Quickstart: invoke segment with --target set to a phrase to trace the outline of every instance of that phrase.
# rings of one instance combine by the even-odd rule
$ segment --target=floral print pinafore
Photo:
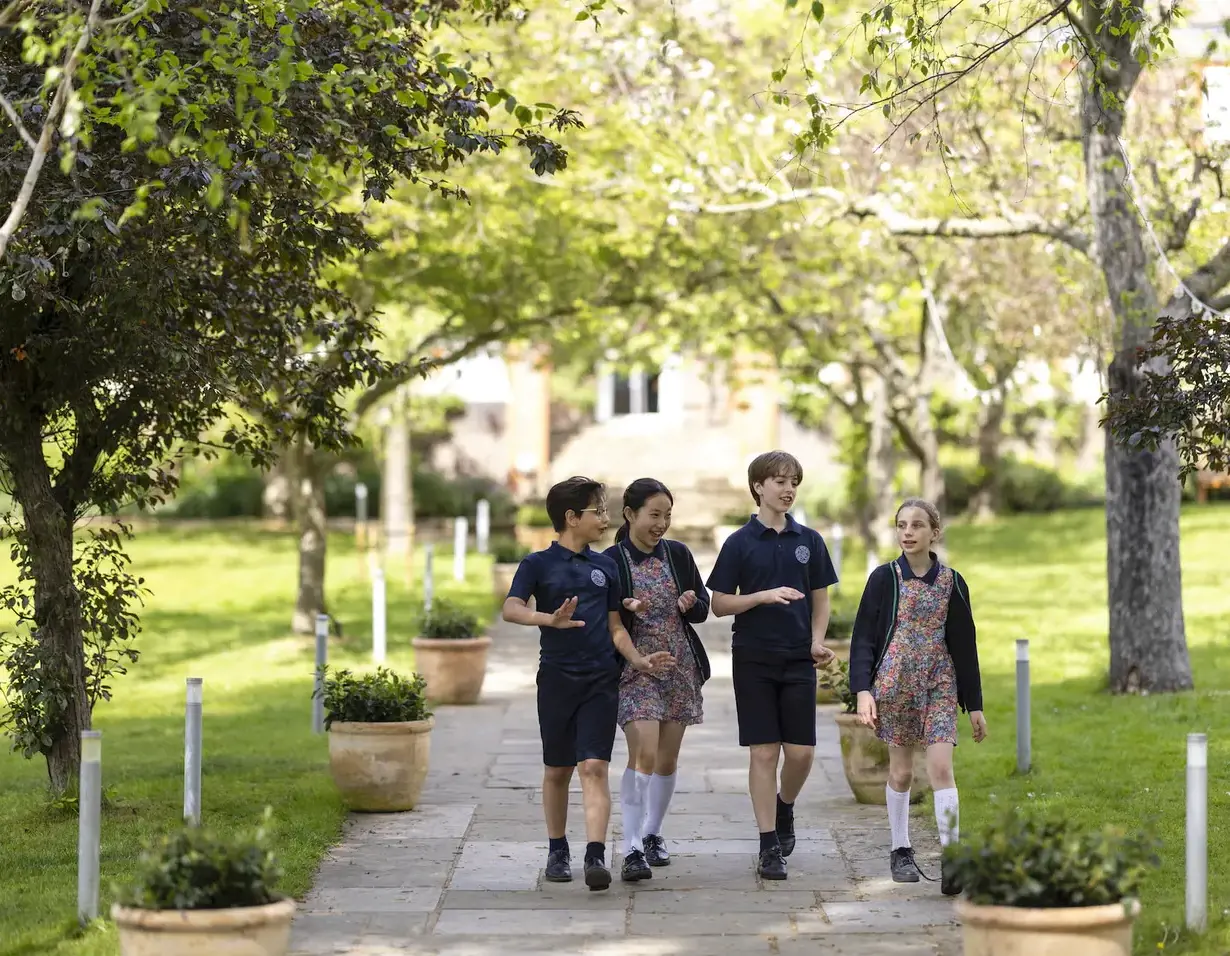
[[[693,726],[702,721],[702,681],[699,667],[689,645],[677,604],[679,593],[666,561],[655,555],[638,562],[630,561],[633,593],[648,605],[636,619],[631,636],[638,651],[644,655],[667,649],[675,659],[675,667],[659,675],[653,675],[625,667],[622,673],[619,691],[618,722],[621,727],[632,721],[671,721]]]
[[[872,687],[877,709],[877,737],[891,746],[914,747],[957,742],[956,726],[958,699],[955,670],[945,643],[945,623],[955,577],[951,569],[941,565],[932,584],[919,577],[904,578],[899,562],[893,561],[898,592],[897,623]]]

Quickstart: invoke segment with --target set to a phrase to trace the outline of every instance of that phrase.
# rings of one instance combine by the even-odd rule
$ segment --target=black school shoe
[[[591,891],[604,890],[608,889],[612,881],[611,873],[603,860],[593,859],[587,859],[584,864],[584,881]]]
[[[757,874],[764,880],[778,881],[787,880],[787,873],[786,866],[780,846],[774,846],[760,851],[757,867]]]
[[[562,883],[571,882],[573,878],[570,866],[570,851],[566,848],[562,848],[550,852],[545,872],[545,879],[550,882]]]
[[[941,890],[944,895],[949,896],[959,895],[963,888],[953,866],[947,860],[943,860],[941,866]]]
[[[789,857],[792,853],[796,844],[795,828],[793,810],[786,813],[778,813],[776,821],[776,832],[781,848],[782,857]]]
[[[893,849],[890,854],[890,869],[892,880],[897,883],[915,883],[920,881],[920,872],[917,865],[912,848],[903,847]]]
[[[621,879],[625,882],[635,882],[652,878],[652,872],[641,850],[633,850],[624,857],[621,872]]]
[[[654,867],[664,867],[670,865],[670,856],[665,847],[662,837],[658,835],[648,835],[643,838],[644,854],[649,866]]]

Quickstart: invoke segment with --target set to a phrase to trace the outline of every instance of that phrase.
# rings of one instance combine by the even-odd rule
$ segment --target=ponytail
[[[616,543],[622,542],[624,540],[628,537],[630,529],[630,524],[626,519],[617,531],[614,539]]]

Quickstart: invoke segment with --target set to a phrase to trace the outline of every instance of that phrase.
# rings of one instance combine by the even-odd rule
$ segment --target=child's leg
[[[768,833],[776,834],[776,820],[779,758],[782,748],[780,742],[750,745],[749,778],[749,792],[758,829],[762,837]]]
[[[680,722],[663,721],[654,725],[657,731],[657,743],[653,775],[650,779],[646,800],[646,809],[644,825],[644,835],[660,835],[665,817],[675,789],[677,760],[685,728]]]
[[[596,759],[585,759],[578,766],[583,796],[587,837],[587,856],[601,859],[605,856],[592,852],[594,843],[605,847],[610,815],[609,762]]]
[[[813,767],[816,738],[816,690],[817,680],[815,667],[808,661],[800,664],[791,663],[783,672],[779,695],[779,712],[784,754],[780,791],[781,800],[788,806],[794,803]]]
[[[543,793],[543,807],[548,836],[552,840],[560,840],[566,838],[566,831],[569,795],[569,790],[573,772],[573,767],[544,766]]]
[[[954,744],[950,743],[936,743],[928,746],[926,759],[929,779],[934,792],[934,801],[935,813],[941,846],[946,846],[959,839],[959,804],[953,769]]]
[[[629,752],[629,761],[621,782],[621,821],[623,833],[623,851],[625,855],[642,848],[644,808],[647,774],[640,771],[639,766],[645,759],[645,750],[654,743],[643,731],[650,722],[640,721],[631,721],[624,726]],[[652,753],[649,758],[652,767]]]
[[[889,776],[886,788],[886,798],[891,837],[891,849],[911,848],[908,826],[909,820],[910,792],[912,785],[914,753],[914,748],[889,746]]]
[[[736,648],[733,663],[733,680],[740,745],[749,748],[749,792],[763,849],[777,845],[776,829],[777,775],[782,736],[779,711],[779,685],[777,679],[778,667],[742,657]]]
[[[605,865],[605,850],[610,814],[609,764],[612,754],[618,714],[618,678],[596,675],[589,684],[576,712],[575,733],[575,746],[582,787],[587,831],[586,864],[593,862]],[[587,874],[587,883],[593,888],[605,888],[609,883],[609,875],[600,887],[590,882]]]

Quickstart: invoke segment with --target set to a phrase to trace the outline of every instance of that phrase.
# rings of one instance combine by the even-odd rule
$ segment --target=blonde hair
[[[911,497],[904,500],[896,511],[895,519],[899,517],[901,511],[911,507],[920,509],[926,514],[933,531],[942,532],[942,524],[940,512],[936,506],[928,500],[918,497]]]

